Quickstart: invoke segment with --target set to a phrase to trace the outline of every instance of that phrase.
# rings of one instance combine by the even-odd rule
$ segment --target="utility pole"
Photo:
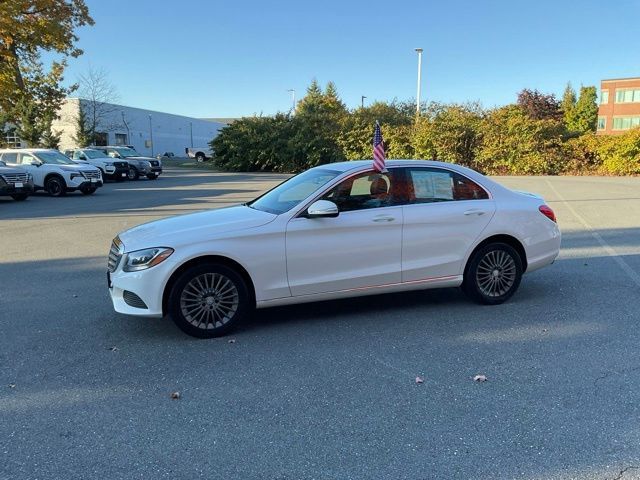
[[[422,58],[423,48],[415,48],[415,50],[418,54],[418,65],[417,84],[416,107],[416,115],[420,117],[421,85],[421,76],[422,62]]]
[[[152,123],[152,115],[150,114],[148,115],[149,119],[149,131],[150,135],[151,151],[151,155],[153,158],[154,150],[153,142]]]
[[[364,108],[364,101],[367,97],[363,95],[361,97],[361,108]]]
[[[292,106],[291,111],[292,115],[295,111],[296,105],[295,89],[288,89],[287,91],[291,93],[292,97]]]
[[[190,136],[191,148],[193,148],[193,124],[194,123],[190,122]]]

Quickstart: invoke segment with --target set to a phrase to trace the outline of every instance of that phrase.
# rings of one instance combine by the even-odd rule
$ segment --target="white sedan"
[[[321,165],[297,175],[254,200],[243,205],[173,217],[148,223],[120,233],[113,241],[108,261],[108,286],[115,310],[126,314],[153,317],[169,314],[180,329],[195,337],[221,336],[257,308],[399,291],[460,286],[471,299],[484,304],[499,304],[513,296],[524,274],[553,263],[559,252],[561,235],[553,212],[539,196],[513,191],[474,171],[457,165],[431,161],[396,160],[387,162],[387,173],[374,172],[371,161],[358,161]]]

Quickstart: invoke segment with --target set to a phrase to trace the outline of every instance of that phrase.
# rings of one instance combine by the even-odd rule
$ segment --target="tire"
[[[150,174],[148,174],[147,177],[149,180],[156,180],[158,177],[159,176],[153,173]]]
[[[29,196],[29,194],[27,193],[18,193],[20,194],[15,194],[11,195],[12,198],[17,201],[22,201],[26,200]]]
[[[62,178],[57,176],[50,176],[45,182],[44,188],[50,196],[54,197],[58,197],[66,195],[66,184]]]
[[[197,153],[195,157],[198,163],[203,163],[206,159],[205,155],[202,153]]]
[[[127,174],[128,179],[134,181],[134,180],[138,180],[139,176],[139,174],[136,168],[134,167],[130,167]]]
[[[241,275],[231,268],[224,265],[213,263],[204,263],[188,269],[179,276],[171,290],[168,303],[168,311],[175,324],[185,333],[191,336],[199,338],[211,338],[221,336],[233,329],[250,314],[253,308],[248,288]],[[227,300],[220,303],[215,303],[221,300]],[[216,286],[218,294],[216,298]]]
[[[91,195],[95,193],[97,189],[98,188],[91,187],[88,187],[81,189],[81,191],[84,195]]]
[[[509,245],[504,243],[493,243],[484,246],[476,251],[469,260],[465,270],[462,288],[464,292],[469,298],[478,303],[488,305],[496,305],[505,302],[517,291],[521,281],[523,270],[523,262],[517,251]]]

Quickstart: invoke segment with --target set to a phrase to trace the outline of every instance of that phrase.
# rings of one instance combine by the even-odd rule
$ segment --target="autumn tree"
[[[517,96],[517,104],[532,120],[557,120],[562,118],[562,112],[559,103],[554,94],[544,94],[536,90],[523,89]]]
[[[596,130],[598,111],[596,86],[581,87],[578,99],[575,105],[567,119],[567,128],[571,131],[581,134]]]
[[[90,66],[86,72],[78,77],[78,95],[81,99],[80,104],[80,108],[83,118],[76,120],[85,122],[83,130],[90,138],[89,144],[95,144],[96,140],[95,136],[98,131],[105,130],[110,131],[120,125],[114,125],[111,119],[113,115],[118,109],[113,103],[118,101],[119,96],[115,87],[109,79],[107,71],[103,69],[98,69]]]
[[[574,108],[576,104],[576,93],[570,83],[568,83],[564,91],[561,103],[561,108],[563,116],[565,123],[567,123],[572,114]]]
[[[18,130],[30,137],[27,141],[32,141],[38,138],[36,145],[40,143],[40,138],[47,134],[46,125],[59,108],[63,100],[73,89],[62,87],[63,74],[66,64],[66,57],[78,57],[83,52],[75,46],[78,38],[75,32],[78,27],[94,24],[83,0],[0,0],[0,110],[8,122],[18,124],[22,121],[26,121],[26,125],[18,125]],[[62,55],[62,60],[52,62],[47,68],[41,60],[42,51]]]

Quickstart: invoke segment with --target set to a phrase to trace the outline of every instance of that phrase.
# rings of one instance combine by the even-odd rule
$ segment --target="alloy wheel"
[[[491,250],[485,254],[478,264],[476,275],[477,284],[480,291],[485,295],[489,297],[499,297],[506,294],[512,288],[516,281],[516,263],[512,256],[507,252],[503,250]]]
[[[183,289],[180,298],[180,309],[185,319],[192,325],[200,329],[213,329],[223,326],[233,318],[239,306],[240,298],[237,286],[227,277],[219,273],[204,273],[193,278]]]

